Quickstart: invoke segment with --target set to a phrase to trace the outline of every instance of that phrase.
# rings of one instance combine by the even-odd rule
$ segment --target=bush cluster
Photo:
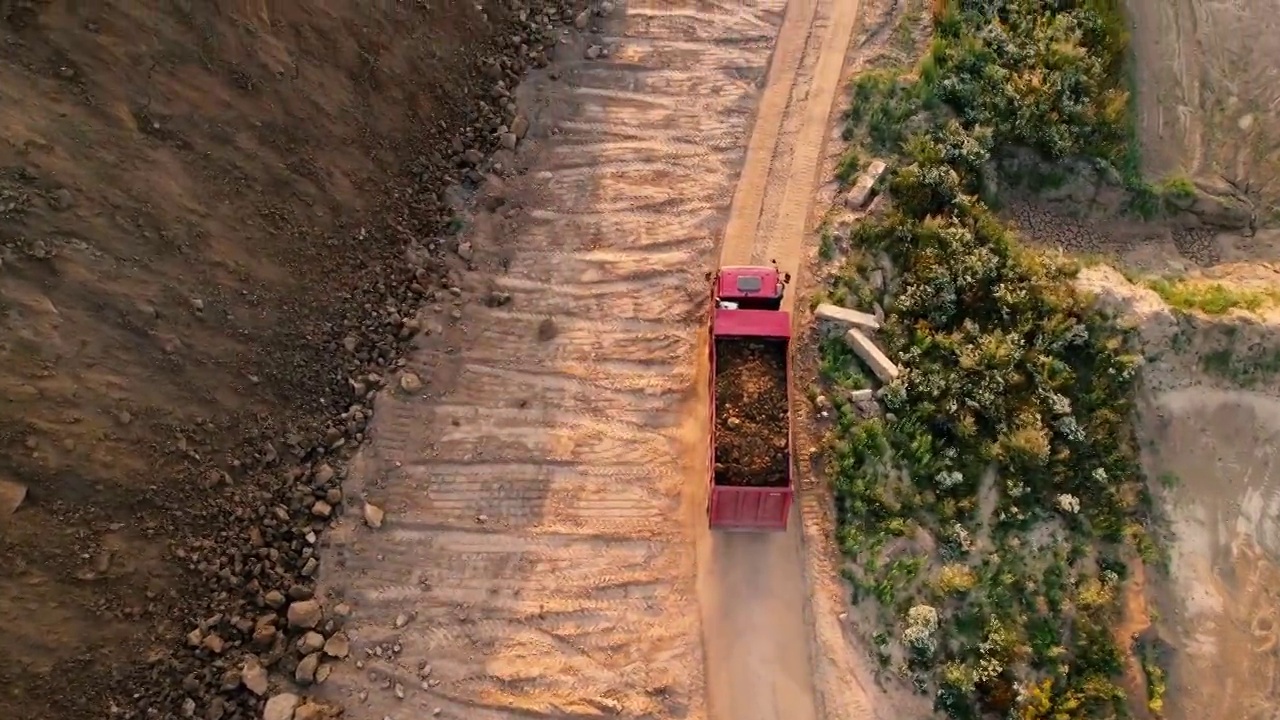
[[[938,38],[921,78],[932,97],[954,109],[952,119],[916,132],[898,111],[930,103],[900,84],[874,80],[893,92],[892,125],[909,129],[898,145],[905,156],[889,182],[894,210],[855,229],[851,243],[862,256],[887,256],[895,272],[878,298],[887,314],[882,340],[905,372],[881,391],[885,416],[866,419],[849,404],[838,403],[829,468],[856,601],[873,600],[899,628],[879,638],[901,637],[900,667],[953,719],[975,719],[991,713],[1027,720],[1123,717],[1126,697],[1115,681],[1125,656],[1112,636],[1129,561],[1156,558],[1145,531],[1148,506],[1131,420],[1138,356],[1130,352],[1131,338],[1071,287],[1071,269],[1027,251],[979,198],[989,157],[1003,142],[1031,146],[1050,156],[1125,153],[1125,101],[1119,70],[1125,41],[1114,3],[1081,0],[1044,3],[965,0],[938,9]],[[825,343],[822,369],[837,398],[865,377],[837,343]],[[865,299],[870,291],[854,271],[834,280],[833,296]]]
[[[955,111],[967,127],[990,127],[1001,145],[1034,148],[1052,160],[1075,156],[1089,156],[1123,164],[1130,148],[1129,97],[1123,72],[1128,39],[1123,13],[1116,0],[1065,0],[1057,3],[1038,0],[961,0],[941,3],[935,13],[936,38],[925,67],[925,77],[937,98]]]

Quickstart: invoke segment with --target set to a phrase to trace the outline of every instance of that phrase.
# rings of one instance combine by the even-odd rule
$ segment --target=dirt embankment
[[[1132,45],[1136,57],[1137,119],[1146,173],[1156,177],[1190,176],[1206,190],[1232,196],[1255,213],[1258,227],[1274,227],[1280,223],[1280,129],[1274,109],[1280,98],[1280,84],[1276,84],[1270,60],[1278,50],[1273,4],[1248,0],[1233,2],[1126,0],[1130,17],[1134,18]]]
[[[1081,274],[1080,283],[1137,329],[1145,358],[1138,419],[1144,462],[1156,504],[1168,563],[1147,570],[1145,586],[1133,587],[1125,625],[1153,649],[1153,659],[1166,675],[1158,681],[1165,692],[1163,717],[1174,720],[1274,717],[1275,690],[1280,680],[1280,658],[1277,654],[1277,582],[1280,578],[1280,526],[1276,520],[1280,505],[1274,448],[1280,432],[1280,343],[1275,312],[1267,308],[1257,314],[1242,311],[1216,316],[1172,311],[1151,289],[1130,285],[1116,270],[1095,266]]]
[[[0,0],[0,489],[28,491],[16,513],[0,506],[0,717],[84,718],[191,710],[198,717],[248,717],[260,702],[240,688],[215,701],[212,690],[233,683],[231,658],[283,595],[305,599],[315,567],[309,512],[317,527],[343,504],[338,459],[363,436],[371,394],[416,332],[412,308],[457,284],[441,256],[450,246],[450,209],[496,160],[481,160],[513,139],[514,109],[501,94],[527,66],[546,62],[542,45],[553,46],[541,8],[518,3],[154,2],[79,3]],[[281,633],[261,650],[289,669]]]

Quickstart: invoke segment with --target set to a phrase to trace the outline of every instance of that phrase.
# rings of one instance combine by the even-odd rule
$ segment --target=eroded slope
[[[487,93],[539,60],[524,25],[503,18],[539,13],[523,4],[427,4],[78,2],[0,2],[0,398],[0,479],[30,490],[18,512],[0,518],[0,621],[10,635],[0,646],[0,716],[102,718],[112,695],[121,711],[142,712],[141,694],[156,711],[175,712],[188,700],[202,713],[222,670],[201,665],[240,645],[240,601],[299,581],[301,538],[276,512],[308,525],[308,506],[287,485],[362,436],[363,415],[325,424],[369,389],[349,381],[387,364],[415,329],[397,321],[437,288],[438,270],[431,253],[407,263],[399,251],[409,239],[430,239],[447,211],[443,188],[474,177],[463,151],[495,147],[508,110]],[[175,647],[199,619],[202,633],[227,640],[178,653]],[[194,671],[195,686],[177,684]]]

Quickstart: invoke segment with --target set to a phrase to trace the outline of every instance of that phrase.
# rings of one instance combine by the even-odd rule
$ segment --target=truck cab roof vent
[[[738,291],[744,294],[758,292],[762,290],[762,279],[758,276],[739,276],[736,280],[736,287]]]

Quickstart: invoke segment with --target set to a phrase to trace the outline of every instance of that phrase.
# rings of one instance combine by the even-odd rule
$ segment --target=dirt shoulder
[[[338,2],[302,8],[254,3],[231,8],[190,5],[0,3],[0,148],[0,397],[0,481],[27,491],[19,509],[0,518],[0,619],[11,634],[0,650],[1,712],[16,717],[101,718],[112,702],[121,713],[175,712],[185,704],[223,717],[252,712],[259,701],[239,690],[223,701],[211,699],[260,615],[271,612],[271,591],[306,597],[315,562],[308,535],[317,499],[342,503],[335,471],[348,446],[361,440],[370,410],[360,405],[418,328],[404,319],[441,289],[443,236],[453,199],[480,178],[469,155],[498,148],[512,112],[492,88],[542,60],[520,23],[491,7],[409,4],[373,11]],[[191,648],[178,651],[179,640],[195,629]],[[410,240],[422,241],[417,256],[403,252]],[[77,692],[65,693],[65,677],[77,677]]]

